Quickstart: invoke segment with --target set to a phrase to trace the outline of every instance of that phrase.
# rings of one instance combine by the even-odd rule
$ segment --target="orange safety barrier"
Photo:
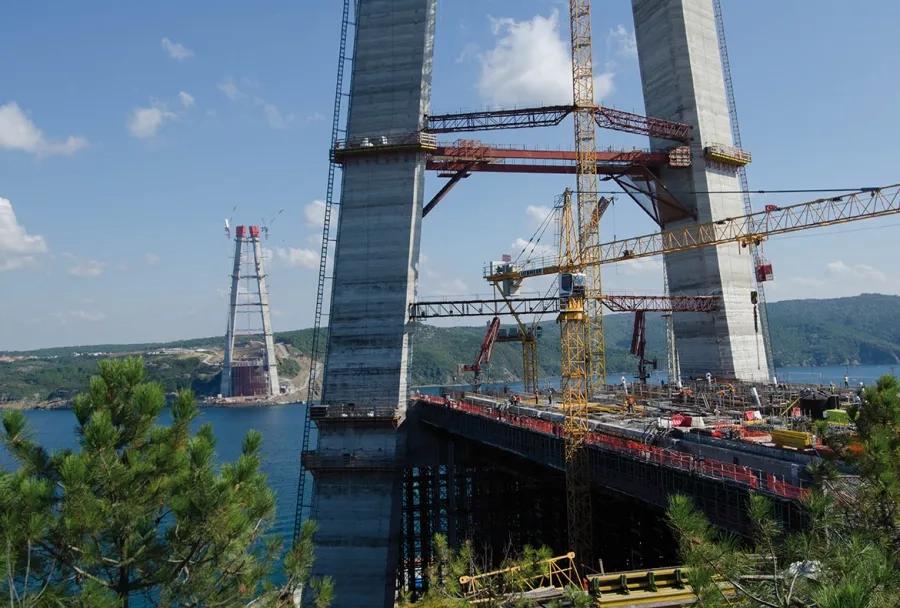
[[[598,432],[589,432],[584,439],[586,443],[614,451],[631,455],[642,460],[653,462],[670,468],[691,471],[716,478],[733,480],[755,489],[761,488],[758,474],[752,468],[708,459],[698,461],[690,454],[668,450]],[[448,407],[471,414],[496,420],[514,426],[557,437],[563,437],[563,427],[553,422],[516,414],[502,412],[498,409],[474,403],[426,395],[414,395],[417,399],[434,404]],[[787,481],[780,481],[772,474],[766,474],[765,489],[771,492],[790,499],[803,500],[808,494],[808,489],[795,486]],[[761,436],[767,433],[742,429],[741,434],[747,436]]]

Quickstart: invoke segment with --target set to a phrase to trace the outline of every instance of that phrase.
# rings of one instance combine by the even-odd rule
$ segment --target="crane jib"
[[[551,269],[547,268],[540,268],[526,269],[522,270],[519,274],[520,277],[525,278],[542,275],[555,272],[556,270],[556,266]]]

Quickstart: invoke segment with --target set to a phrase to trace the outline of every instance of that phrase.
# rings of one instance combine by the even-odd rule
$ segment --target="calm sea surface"
[[[268,476],[270,485],[277,494],[277,521],[271,532],[283,535],[288,541],[292,534],[298,482],[303,420],[305,407],[297,404],[258,408],[208,408],[202,410],[195,427],[209,421],[218,440],[217,451],[219,462],[232,462],[239,456],[242,441],[248,429],[256,429],[263,434],[263,470]],[[841,383],[846,372],[854,385],[861,381],[871,385],[882,374],[893,374],[895,370],[889,366],[861,366],[849,368],[849,373],[844,367],[786,368],[778,370],[779,381],[805,383]],[[76,421],[73,413],[69,410],[29,411],[25,412],[37,441],[51,450],[74,446]],[[7,469],[15,465],[9,455],[0,446],[0,466]],[[558,386],[558,378],[541,381],[542,386]],[[618,373],[610,375],[609,382],[618,382],[622,374]],[[521,384],[510,383],[511,390],[521,389]]]

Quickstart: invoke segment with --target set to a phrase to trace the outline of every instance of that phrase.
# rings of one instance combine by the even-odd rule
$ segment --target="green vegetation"
[[[700,606],[715,608],[726,606],[787,608],[794,606],[816,608],[891,608],[900,605],[900,399],[900,382],[892,376],[885,376],[865,392],[864,407],[850,413],[857,419],[860,441],[845,453],[859,470],[858,484],[846,489],[829,464],[815,469],[818,486],[808,497],[809,526],[803,531],[786,537],[773,516],[772,502],[759,495],[750,496],[749,509],[755,532],[750,546],[714,530],[705,517],[694,509],[690,498],[673,495],[667,515],[679,538],[680,551],[684,564],[691,568],[691,582]],[[728,599],[721,593],[720,584],[727,581],[737,591],[737,599]]]
[[[871,294],[828,300],[787,301],[770,304],[768,310],[777,366],[826,365],[893,364],[900,360],[900,297]],[[107,345],[92,347],[72,347],[8,354],[59,358],[55,359],[33,359],[0,364],[0,402],[33,399],[69,398],[76,392],[86,390],[87,376],[97,370],[96,358],[89,356],[74,357],[75,352],[133,353],[162,348],[221,348],[222,339],[217,337],[149,345]],[[466,380],[456,378],[456,364],[473,362],[482,341],[488,319],[474,327],[436,327],[422,323],[414,331],[411,373],[413,385],[440,384]],[[167,392],[188,387],[202,397],[218,393],[218,377],[214,369],[201,364],[200,358],[192,356],[156,355],[146,358],[149,378],[161,383]],[[631,372],[635,367],[634,358],[628,355],[634,318],[629,314],[610,314],[605,317],[608,369],[612,372]],[[496,345],[492,363],[485,376],[486,381],[505,381],[519,379],[521,372],[521,348],[517,343]],[[560,374],[558,328],[554,320],[544,321],[538,350],[540,377],[554,377]],[[664,320],[660,313],[647,316],[648,356],[658,358],[661,368],[665,367],[665,343]],[[308,357],[312,347],[312,329],[276,333],[276,342],[292,346],[300,357]],[[284,377],[292,377],[301,370],[298,362],[289,358],[280,362]]]
[[[61,357],[57,359],[39,359],[0,363],[0,403],[25,399],[41,400],[70,399],[76,394],[89,389],[89,378],[99,370],[99,365],[104,359],[100,357],[82,356],[78,357]],[[215,395],[219,389],[219,371],[200,365],[201,359],[196,356],[173,356],[157,355],[145,358],[146,373],[151,380],[159,383],[167,394],[188,387],[201,395]]]
[[[467,608],[473,606],[489,608],[511,607],[522,608],[536,608],[540,606],[559,608],[566,606],[573,608],[587,608],[594,605],[590,595],[574,584],[565,586],[566,601],[539,602],[522,595],[527,591],[540,587],[551,580],[551,550],[545,546],[539,549],[526,546],[518,557],[505,559],[496,570],[487,568],[482,560],[477,559],[471,543],[467,541],[457,552],[449,547],[446,537],[439,534],[434,537],[435,559],[428,566],[425,579],[430,583],[424,599],[412,604],[407,597],[402,597],[398,605],[413,608]],[[461,576],[478,577],[477,585],[460,583]],[[554,585],[560,584],[559,567],[552,578]],[[565,582],[579,582],[573,571],[567,573],[571,580]]]
[[[293,377],[300,373],[301,369],[300,364],[292,359],[281,359],[278,363],[278,370],[280,378],[286,378]]]
[[[258,606],[288,606],[292,591],[309,583],[318,591],[320,606],[327,606],[333,591],[331,581],[310,581],[315,524],[307,522],[301,538],[284,559],[285,585],[275,589],[269,579],[282,552],[280,541],[265,535],[275,516],[275,497],[260,469],[261,434],[249,430],[237,462],[218,465],[214,456],[216,440],[208,423],[192,434],[191,425],[199,413],[192,394],[182,390],[169,409],[172,421],[170,427],[156,424],[167,403],[161,385],[146,381],[146,372],[140,359],[126,358],[101,361],[86,393],[77,396],[74,403],[79,448],[51,454],[32,440],[22,412],[10,410],[3,415],[2,443],[20,465],[17,472],[0,471],[0,596],[10,598],[10,606],[128,606],[131,599],[146,598],[161,606],[246,606],[250,600],[259,599]]]

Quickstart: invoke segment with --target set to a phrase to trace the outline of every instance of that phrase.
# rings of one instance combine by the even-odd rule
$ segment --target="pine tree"
[[[2,442],[20,465],[16,472],[0,471],[0,541],[1,593],[11,599],[11,605],[34,606],[44,605],[127,606],[140,596],[159,606],[245,606],[256,597],[258,606],[285,605],[294,589],[309,583],[314,523],[308,522],[299,541],[285,559],[286,585],[275,590],[268,581],[281,553],[279,540],[265,536],[275,514],[275,497],[260,469],[261,434],[248,431],[238,461],[217,466],[215,455],[216,439],[208,423],[192,435],[191,424],[200,414],[191,391],[180,391],[170,406],[171,425],[157,423],[167,404],[160,385],[147,382],[142,359],[103,360],[87,392],[74,400],[78,449],[50,453],[35,442],[21,411],[4,412]],[[330,581],[318,582],[322,606],[327,606],[333,590]]]
[[[721,606],[848,608],[893,608],[900,605],[900,420],[900,381],[887,375],[865,391],[862,405],[849,413],[859,429],[853,448],[840,450],[858,470],[857,483],[843,485],[828,462],[816,467],[814,474],[819,486],[805,500],[809,523],[804,531],[787,536],[774,517],[771,500],[759,495],[750,495],[749,508],[754,534],[749,544],[714,529],[687,496],[671,496],[667,517],[677,534],[682,562],[690,568],[690,581],[700,607],[710,608]],[[726,596],[722,586],[734,588],[734,597]],[[843,437],[834,447],[848,447]]]

